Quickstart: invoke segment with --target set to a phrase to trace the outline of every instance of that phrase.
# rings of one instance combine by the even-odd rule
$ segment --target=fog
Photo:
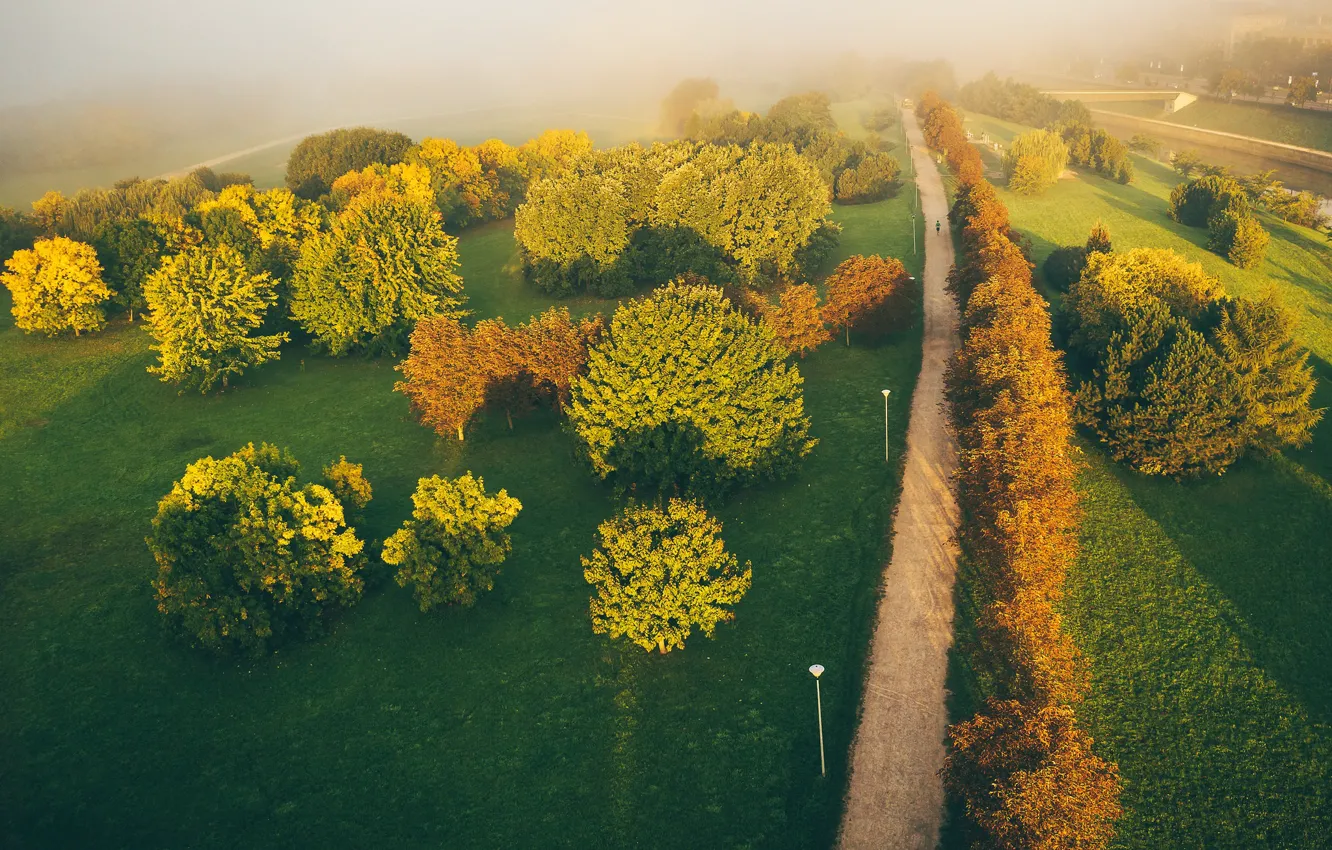
[[[178,167],[274,139],[344,124],[378,123],[490,106],[567,104],[651,121],[661,97],[682,77],[713,76],[736,105],[756,110],[795,90],[836,87],[849,73],[880,82],[893,61],[947,58],[963,80],[993,68],[1006,72],[1128,43],[1147,43],[1179,29],[1200,4],[1178,4],[1168,16],[1144,0],[1124,0],[1112,13],[1061,0],[952,0],[916,3],[839,0],[678,0],[668,3],[568,0],[558,3],[490,3],[412,0],[236,0],[217,4],[156,0],[0,0],[0,178],[59,172],[64,181],[105,179],[100,172],[69,173],[71,169],[101,167],[150,176],[161,158]],[[35,179],[8,193],[9,200],[44,185]],[[145,152],[131,163],[124,150]],[[174,145],[157,160],[146,156]]]
[[[421,0],[238,0],[214,5],[177,0],[7,0],[0,37],[0,106],[76,97],[118,95],[138,87],[168,85],[218,91],[270,86],[285,97],[327,104],[347,85],[357,98],[366,98],[365,83],[462,101],[495,96],[522,97],[624,91],[656,79],[663,85],[684,74],[744,77],[778,73],[815,55],[855,51],[865,56],[948,57],[961,67],[1010,63],[1077,44],[1095,45],[1160,28],[1162,4],[1133,0],[1116,4],[1112,22],[1100,6],[1055,1],[954,0],[918,3],[835,0],[681,0],[652,3],[569,0],[546,3],[425,2]],[[389,102],[403,101],[395,92],[380,90]]]

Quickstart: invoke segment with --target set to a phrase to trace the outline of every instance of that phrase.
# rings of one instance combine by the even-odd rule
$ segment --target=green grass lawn
[[[1332,830],[1332,624],[1332,423],[1323,422],[1311,446],[1268,460],[1246,460],[1219,479],[1184,484],[1140,476],[1109,462],[1094,444],[1082,443],[1087,465],[1079,483],[1085,514],[1080,557],[1069,576],[1065,621],[1091,665],[1092,691],[1080,713],[1105,756],[1118,762],[1126,791],[1116,847],[1323,847]],[[1086,174],[1032,200],[999,190],[1017,229],[1032,239],[1039,263],[1055,246],[1081,243],[1097,219],[1108,224],[1117,250],[1164,246],[1202,263],[1232,294],[1255,295],[1274,285],[1299,318],[1299,340],[1313,351],[1321,383],[1316,404],[1332,408],[1332,253],[1321,235],[1264,217],[1274,241],[1263,266],[1244,272],[1205,250],[1206,232],[1177,225],[1166,217],[1166,198],[1175,181],[1168,169],[1138,158],[1139,181],[1126,187]],[[956,717],[966,716],[979,696],[961,654],[955,660]],[[970,123],[1005,141],[1017,127],[972,114]],[[969,597],[965,573],[960,591],[960,638],[966,639]]]
[[[579,555],[591,551],[597,524],[616,510],[614,498],[574,457],[574,440],[552,414],[523,420],[510,432],[501,417],[483,423],[462,446],[416,424],[394,383],[393,360],[326,359],[292,347],[221,396],[180,395],[144,371],[153,356],[142,328],[117,321],[102,334],[54,341],[14,330],[5,303],[0,332],[0,671],[0,844],[12,847],[402,847],[813,847],[830,845],[837,827],[867,642],[899,469],[882,461],[882,387],[891,387],[893,452],[900,452],[920,356],[919,328],[879,348],[830,344],[800,363],[817,447],[793,479],[736,494],[718,510],[728,547],[755,566],[753,588],[712,642],[696,635],[685,650],[661,657],[591,633]],[[340,453],[362,463],[376,490],[362,535],[381,541],[406,517],[417,477],[473,471],[525,504],[512,530],[514,551],[494,589],[473,608],[419,614],[408,592],[381,576],[323,640],[289,646],[261,661],[215,661],[162,634],[148,582],[156,571],[143,541],[157,501],[196,457],[227,454],[250,440],[289,446],[311,475]],[[515,272],[510,222],[467,232],[461,245],[466,289],[477,315],[520,321],[550,304]],[[905,192],[896,200],[835,211],[846,228],[839,257],[870,250],[911,259]],[[830,775],[820,779],[810,662],[827,664],[823,693]],[[579,300],[579,312],[613,306]]]

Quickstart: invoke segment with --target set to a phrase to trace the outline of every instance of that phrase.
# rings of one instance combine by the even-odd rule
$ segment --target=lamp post
[[[825,668],[819,664],[814,664],[809,668],[809,672],[813,675],[816,681],[816,695],[818,711],[818,720],[820,751],[821,775],[826,777],[826,763],[824,749],[824,742],[821,712],[821,692],[819,683],[819,679]]]
[[[913,242],[913,256],[917,254],[915,226],[914,224],[915,216],[915,212],[913,211],[910,216],[910,226]]]
[[[889,445],[889,421],[888,417],[889,411],[889,407],[888,402],[891,391],[888,389],[883,389],[882,392],[884,399],[884,420],[885,442],[885,461],[890,462]]]

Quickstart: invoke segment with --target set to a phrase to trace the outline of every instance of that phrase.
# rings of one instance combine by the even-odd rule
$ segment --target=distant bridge
[[[1141,91],[1114,90],[1066,91],[1045,91],[1044,93],[1059,100],[1077,100],[1087,103],[1110,102],[1163,102],[1165,112],[1172,113],[1197,101],[1197,96],[1184,91],[1155,89]]]

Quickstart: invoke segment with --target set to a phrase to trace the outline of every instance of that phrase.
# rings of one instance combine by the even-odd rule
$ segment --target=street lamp
[[[824,751],[824,742],[822,721],[821,714],[821,692],[819,684],[819,679],[825,668],[819,664],[814,664],[809,668],[809,672],[816,678],[816,695],[818,710],[818,721],[820,748],[821,774],[826,777],[826,763]]]
[[[890,458],[889,451],[889,437],[888,402],[891,391],[888,389],[883,389],[882,392],[884,399],[884,420],[885,442],[885,461],[889,462]]]
[[[913,256],[917,254],[916,241],[916,234],[914,222],[915,218],[915,212],[913,211],[910,216],[910,226],[913,242]]]

